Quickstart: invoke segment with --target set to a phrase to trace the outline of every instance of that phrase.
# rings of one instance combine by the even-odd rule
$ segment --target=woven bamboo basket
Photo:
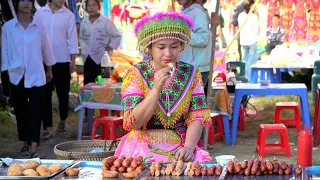
[[[83,140],[81,141],[74,141],[66,142],[58,144],[54,147],[54,152],[57,159],[72,160],[94,161],[102,161],[102,159],[110,156],[114,156],[115,150],[120,140]],[[100,148],[104,149],[104,152],[93,152],[95,153],[89,152],[96,148]]]

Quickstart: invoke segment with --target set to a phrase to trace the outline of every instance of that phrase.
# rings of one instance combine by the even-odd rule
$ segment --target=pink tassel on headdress
[[[193,28],[194,24],[192,20],[191,20],[189,16],[182,14],[174,12],[165,13],[159,12],[161,13],[157,13],[153,16],[148,16],[143,18],[138,22],[136,24],[134,30],[136,36],[138,36],[138,29],[143,26],[146,22],[151,21],[149,20],[153,21],[169,16],[169,17],[174,19],[175,18],[180,18],[185,20],[188,24],[191,30]]]

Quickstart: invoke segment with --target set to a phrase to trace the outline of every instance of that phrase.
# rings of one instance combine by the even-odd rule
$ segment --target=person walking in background
[[[248,14],[252,5],[254,4],[254,0],[249,0],[249,3],[244,4],[244,12],[240,13],[238,18],[238,22],[240,26],[245,23],[243,27],[240,32],[240,40],[242,55],[242,61],[246,63],[245,67],[246,75],[247,76],[249,81],[250,81],[251,70],[251,66],[256,63],[258,58],[257,55],[257,43],[259,39],[259,26],[258,17],[255,13]],[[246,22],[246,20],[248,16],[248,20]]]
[[[23,141],[24,145],[19,155],[26,156],[30,156],[30,158],[38,157],[37,148],[39,144],[40,136],[42,113],[43,111],[44,85],[52,79],[52,75],[51,66],[55,64],[55,60],[45,27],[43,24],[32,17],[33,0],[18,0],[15,8],[18,13],[17,17],[5,23],[2,33],[2,71],[8,71],[9,75],[11,92],[15,115],[17,122],[18,136],[20,141]],[[45,72],[43,64],[47,65],[47,71]]]
[[[100,0],[88,0],[86,3],[86,10],[90,16],[84,18],[81,23],[80,28],[79,39],[81,47],[81,53],[83,58],[84,64],[84,84],[87,84],[91,82],[94,82],[98,75],[101,75],[101,60],[106,50],[111,58],[113,50],[118,48],[121,40],[121,36],[112,21],[108,18],[99,13],[100,9]]]
[[[212,34],[209,27],[210,22],[210,18],[207,10],[203,6],[206,2],[206,0],[176,0],[182,7],[182,13],[188,16],[192,19],[194,23],[194,27],[192,29],[192,33],[191,38],[190,45],[180,56],[180,60],[187,63],[192,64],[200,70],[202,76],[202,80],[205,88],[205,93],[207,96],[207,86],[209,77],[210,65],[212,46]]]
[[[50,41],[52,46],[55,59],[57,63],[52,67],[53,78],[51,82],[46,85],[45,90],[45,105],[43,124],[45,131],[42,135],[42,139],[45,140],[51,137],[52,127],[52,100],[51,102],[53,88],[55,87],[59,101],[59,107],[60,121],[58,125],[57,131],[65,131],[65,124],[68,116],[69,104],[69,95],[70,87],[71,73],[75,71],[76,67],[75,62],[76,56],[79,52],[75,18],[74,14],[71,11],[64,7],[65,0],[48,0],[49,4],[46,5],[38,10],[35,14],[35,18],[43,22],[46,27],[48,31]]]
[[[231,22],[232,24],[236,29],[239,28],[238,18],[239,14],[243,12],[244,10],[245,0],[241,0],[241,1],[237,3],[234,9],[234,10]],[[242,55],[240,41],[240,36],[238,36],[237,39],[238,51],[240,60],[242,60]]]
[[[272,27],[268,28],[266,31],[266,36],[268,41],[266,45],[265,46],[266,51],[270,54],[273,49],[278,45],[282,44],[284,41],[284,39],[286,32],[284,28],[280,26],[280,17],[278,14],[274,14],[272,18]]]

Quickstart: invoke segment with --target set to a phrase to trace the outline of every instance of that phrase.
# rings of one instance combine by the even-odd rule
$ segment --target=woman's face
[[[99,6],[95,0],[88,0],[87,3],[87,11],[90,17],[91,16],[98,15],[99,13]]]
[[[165,40],[160,40],[156,42],[152,43],[151,50],[152,56],[155,63],[156,64],[162,68],[165,67],[167,67],[169,63],[174,63],[177,61],[178,61],[182,48],[181,42],[179,40],[173,39],[163,39]]]
[[[29,0],[21,0],[17,3],[19,3],[18,6],[18,11],[21,13],[31,13],[33,3],[32,5],[32,2]]]

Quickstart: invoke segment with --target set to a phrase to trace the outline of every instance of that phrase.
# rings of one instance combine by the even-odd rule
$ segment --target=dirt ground
[[[274,97],[270,98],[266,97],[260,98],[253,98],[250,102],[258,111],[256,118],[245,117],[246,128],[245,131],[238,130],[236,145],[232,146],[226,145],[225,142],[217,138],[215,145],[210,145],[208,149],[214,161],[215,161],[214,157],[218,155],[234,155],[238,160],[251,159],[254,154],[256,159],[258,158],[255,149],[258,127],[262,123],[273,123],[274,107],[275,102],[289,100],[293,101],[297,99],[290,97],[282,97],[278,98]],[[76,140],[77,134],[77,113],[73,112],[70,112],[69,123],[67,127],[67,131],[63,133],[55,133],[52,139],[45,142],[41,142],[39,149],[40,157],[46,159],[56,159],[53,150],[55,145],[64,142]],[[19,151],[22,146],[20,142],[17,141],[17,133],[13,131],[8,134],[0,136],[0,157],[24,158],[26,157],[19,156]],[[272,159],[285,160],[294,164],[296,163],[297,147],[297,140],[298,134],[295,130],[295,128],[288,128],[290,138],[291,154],[290,158],[286,157],[284,153],[270,154],[266,154],[265,158]],[[320,164],[320,152],[319,147],[313,147],[313,164]],[[279,135],[275,134],[271,134],[268,138],[268,142],[275,142],[279,141]],[[311,119],[313,119],[313,105],[310,103],[310,109]],[[54,128],[57,124],[57,116],[55,111],[55,118]],[[84,123],[84,132],[87,133],[86,123]],[[6,124],[1,124],[2,128]],[[13,123],[11,126],[15,130]],[[311,121],[312,125],[313,121]]]

